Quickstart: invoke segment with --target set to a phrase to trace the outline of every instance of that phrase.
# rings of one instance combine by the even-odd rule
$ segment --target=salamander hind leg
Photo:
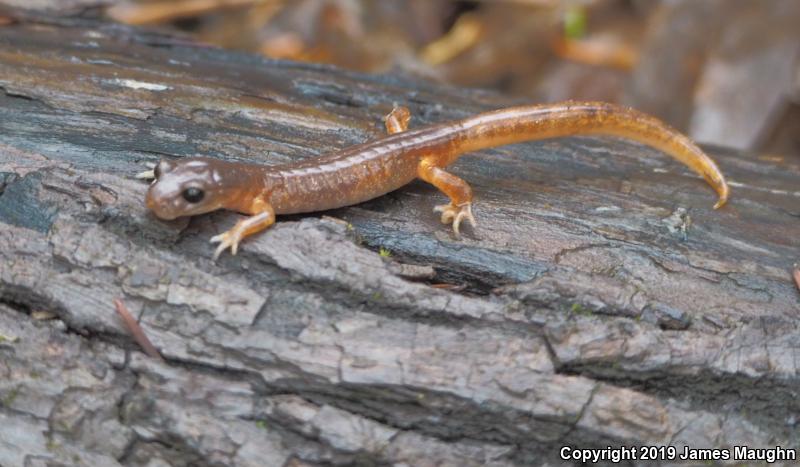
[[[473,228],[477,225],[471,209],[473,195],[471,187],[463,180],[438,167],[431,161],[424,158],[420,163],[418,169],[418,176],[423,180],[433,185],[449,197],[450,203],[443,205],[439,205],[434,208],[434,212],[441,212],[441,221],[445,224],[452,224],[454,232],[459,237],[461,221],[467,220]]]
[[[275,214],[273,208],[269,205],[265,203],[260,206],[260,212],[250,217],[238,221],[234,227],[227,231],[210,239],[210,243],[220,243],[212,257],[215,262],[223,251],[230,248],[233,255],[237,254],[238,245],[244,238],[267,228],[275,222]]]
[[[411,114],[408,108],[404,107],[394,107],[392,111],[383,118],[388,133],[393,134],[405,131],[407,130]]]

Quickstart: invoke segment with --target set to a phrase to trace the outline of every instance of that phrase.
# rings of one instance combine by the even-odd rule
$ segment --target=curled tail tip
[[[723,184],[718,190],[719,200],[714,204],[714,209],[718,209],[722,207],[727,203],[729,196],[729,190],[727,184]]]

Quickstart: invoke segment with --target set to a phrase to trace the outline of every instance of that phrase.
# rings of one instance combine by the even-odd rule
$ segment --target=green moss
[[[0,401],[0,405],[5,407],[9,407],[12,405],[19,394],[19,388],[14,388],[7,393]]]
[[[570,308],[570,312],[574,314],[585,315],[583,316],[588,316],[592,315],[592,311],[589,309],[578,303],[573,303]]]
[[[257,420],[255,423],[257,428],[262,429],[260,430],[265,430],[267,429],[267,425],[266,421],[262,420]]]
[[[18,337],[14,336],[8,336],[1,334],[0,335],[0,343],[8,342],[13,344],[17,342],[18,341]]]
[[[567,39],[580,39],[586,35],[588,19],[586,9],[582,6],[572,6],[565,11],[563,19],[564,23],[564,34]]]
[[[379,255],[384,258],[388,258],[392,255],[391,251],[383,247],[381,247],[379,251]]]

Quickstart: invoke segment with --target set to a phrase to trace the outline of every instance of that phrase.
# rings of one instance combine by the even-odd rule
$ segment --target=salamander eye
[[[162,172],[161,168],[161,164],[159,163],[154,167],[153,172],[155,179],[156,180],[160,179]]]
[[[189,187],[182,192],[182,195],[185,200],[190,203],[197,203],[201,201],[204,197],[204,191],[198,188],[194,187]]]

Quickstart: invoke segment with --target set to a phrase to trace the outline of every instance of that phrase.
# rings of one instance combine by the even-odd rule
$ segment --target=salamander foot
[[[456,236],[460,236],[460,232],[459,230],[462,220],[466,219],[474,229],[476,226],[476,222],[471,210],[471,203],[467,203],[457,206],[451,203],[447,204],[434,207],[434,212],[441,212],[441,222],[445,224],[451,223]]]
[[[237,254],[239,242],[243,239],[242,230],[235,227],[221,234],[215,236],[210,239],[210,243],[220,243],[213,256],[213,262],[217,260],[221,253],[230,248],[232,256]]]

